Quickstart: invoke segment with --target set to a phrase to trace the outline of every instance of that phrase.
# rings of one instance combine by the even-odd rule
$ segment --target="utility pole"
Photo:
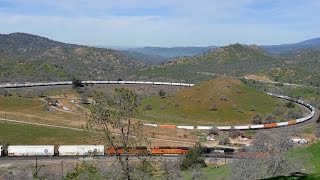
[[[61,161],[61,171],[62,179],[64,179],[64,168],[63,161]]]

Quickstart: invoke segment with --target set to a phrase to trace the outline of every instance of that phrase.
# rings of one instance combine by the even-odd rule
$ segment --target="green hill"
[[[96,48],[71,44],[67,44],[51,40],[47,38],[23,33],[14,33],[5,35],[0,34],[0,57],[1,67],[0,78],[2,82],[45,81],[50,81],[69,80],[74,76],[84,79],[114,79],[128,77],[138,68],[146,66],[142,62],[138,62],[137,58],[132,58],[129,56],[118,51],[110,49]]]
[[[142,119],[159,123],[188,124],[192,125],[197,124],[219,125],[250,124],[254,115],[258,113],[265,115],[271,113],[276,106],[282,104],[282,101],[277,100],[262,92],[256,90],[244,84],[240,81],[227,76],[224,76],[208,81],[189,88],[184,89],[162,99],[158,96],[149,97],[144,99],[142,108],[147,109],[146,107],[149,106],[151,110],[147,110]],[[210,106],[214,106],[218,109],[215,111],[210,111]]]
[[[261,72],[268,69],[277,67],[283,65],[283,60],[277,57],[277,58],[270,55],[257,46],[253,45],[249,46],[247,45],[236,44],[220,48],[219,48],[197,56],[174,59],[163,65],[155,68],[151,68],[145,69],[140,71],[139,74],[146,76],[150,78],[155,78],[161,77],[166,78],[169,80],[173,79],[183,81],[192,82],[196,82],[200,80],[212,79],[216,74],[224,74],[234,76],[242,76],[248,74],[253,74]]]

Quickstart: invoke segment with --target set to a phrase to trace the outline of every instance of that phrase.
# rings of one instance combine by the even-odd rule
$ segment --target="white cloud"
[[[319,35],[319,28],[320,24],[317,19],[320,15],[318,11],[320,4],[316,1],[311,1],[299,6],[293,6],[286,7],[286,3],[277,1],[268,8],[260,10],[249,7],[255,0],[231,0],[227,1],[211,0],[118,0],[115,1],[90,0],[58,0],[54,1],[44,0],[11,0],[9,1],[21,6],[28,3],[46,8],[50,11],[61,10],[62,14],[44,14],[4,12],[0,13],[1,32],[4,33],[19,31],[42,35],[65,42],[108,45],[152,45],[163,46],[186,45],[220,45],[237,42],[244,43],[272,44],[292,42]],[[168,15],[156,14],[135,14],[123,16],[117,16],[113,14],[114,11],[127,9],[134,13],[134,9],[145,8],[155,9],[160,7],[168,11]],[[269,0],[262,0],[269,4]]]

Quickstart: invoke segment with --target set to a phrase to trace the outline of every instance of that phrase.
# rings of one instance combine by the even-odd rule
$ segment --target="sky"
[[[297,42],[312,38],[320,37],[320,0],[0,0],[0,33],[5,34],[16,32],[23,32],[47,37],[61,42],[89,45],[124,46],[193,46],[226,45],[234,43],[267,45],[274,44],[280,44]]]

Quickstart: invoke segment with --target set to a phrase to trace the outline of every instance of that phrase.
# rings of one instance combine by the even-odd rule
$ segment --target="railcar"
[[[151,154],[149,153],[150,151],[146,148],[148,147],[140,147],[138,148],[129,148],[127,149],[127,153],[130,155],[147,155]],[[110,148],[106,149],[105,153],[106,155],[110,155],[125,154],[126,152],[124,148]]]
[[[3,146],[0,146],[0,156],[2,156],[3,152]]]
[[[104,155],[104,146],[102,145],[60,145],[58,149],[59,155],[60,156],[83,156],[87,155],[102,156]]]
[[[260,124],[262,125],[250,125],[250,129],[263,129],[264,127],[264,125]]]
[[[8,156],[53,156],[54,154],[54,146],[52,145],[11,145],[9,146],[8,147]]]
[[[179,155],[186,154],[188,150],[188,148],[182,147],[178,148],[166,147],[154,147],[156,148],[151,148],[151,154],[154,155]]]

